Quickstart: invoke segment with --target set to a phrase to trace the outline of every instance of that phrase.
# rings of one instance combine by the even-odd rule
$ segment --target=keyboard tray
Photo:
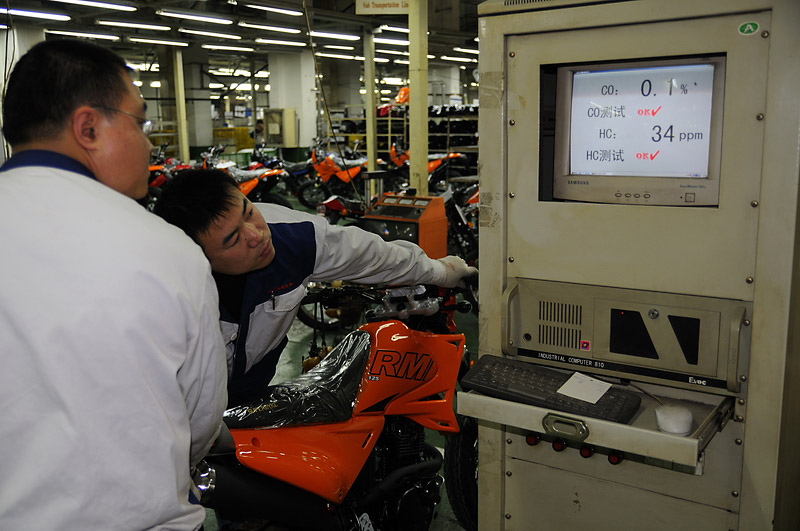
[[[463,378],[461,384],[463,389],[477,391],[489,396],[569,413],[627,424],[638,411],[641,399],[638,394],[612,387],[595,404],[556,392],[573,374],[541,366],[530,362],[489,355],[482,356]]]

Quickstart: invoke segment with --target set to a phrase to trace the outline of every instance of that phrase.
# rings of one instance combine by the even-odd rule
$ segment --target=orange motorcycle
[[[466,159],[463,154],[455,152],[449,152],[444,154],[429,154],[427,167],[428,177],[428,193],[432,195],[439,195],[446,191],[449,180],[462,174],[452,167],[454,162]],[[401,172],[407,179],[410,154],[408,150],[404,150],[397,142],[393,142],[390,148],[390,157],[397,171]]]
[[[442,454],[425,441],[425,428],[452,435],[460,430],[452,405],[458,377],[465,371],[465,336],[455,332],[454,311],[469,312],[470,302],[456,302],[454,290],[420,286],[386,289],[352,286],[320,291],[315,296],[322,305],[335,305],[336,297],[359,298],[376,307],[366,312],[367,323],[348,335],[310,371],[289,382],[269,387],[261,399],[225,411],[224,420],[230,434],[227,443],[218,443],[195,472],[195,483],[203,494],[201,502],[225,518],[240,521],[263,519],[274,525],[303,530],[428,530],[440,499]]]

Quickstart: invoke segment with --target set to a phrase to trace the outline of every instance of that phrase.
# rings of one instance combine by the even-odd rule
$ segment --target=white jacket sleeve
[[[311,279],[324,281],[341,280],[357,281],[368,284],[380,283],[403,284],[430,283],[438,285],[445,281],[446,273],[444,265],[428,257],[418,245],[405,241],[386,242],[378,235],[364,231],[356,227],[332,226],[323,221],[324,225],[316,229],[322,232],[322,238],[318,240],[317,261]]]
[[[222,415],[227,403],[227,372],[225,350],[219,326],[218,297],[216,287],[209,271],[202,289],[198,289],[199,297],[188,310],[190,312],[187,333],[187,342],[188,350],[185,362],[178,372],[177,377],[183,393],[191,428],[191,465],[193,466],[205,456],[216,438],[221,427]]]

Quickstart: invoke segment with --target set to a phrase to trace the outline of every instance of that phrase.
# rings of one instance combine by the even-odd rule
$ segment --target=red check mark
[[[652,116],[656,116],[657,113],[661,110],[662,106],[657,107],[659,108],[653,110],[652,112]]]
[[[660,150],[658,150],[658,151],[652,154],[650,154],[650,160],[654,160],[658,155],[660,152]]]

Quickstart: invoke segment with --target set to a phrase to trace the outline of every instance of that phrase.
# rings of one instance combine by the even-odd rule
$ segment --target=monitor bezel
[[[702,56],[688,56],[665,58],[647,58],[596,63],[557,64],[555,126],[552,195],[554,200],[600,203],[664,206],[719,207],[719,193],[726,58],[726,54],[707,54]],[[619,70],[669,66],[714,64],[709,148],[708,175],[702,178],[632,175],[623,176],[570,174],[570,130],[571,124],[573,76],[575,72]]]

